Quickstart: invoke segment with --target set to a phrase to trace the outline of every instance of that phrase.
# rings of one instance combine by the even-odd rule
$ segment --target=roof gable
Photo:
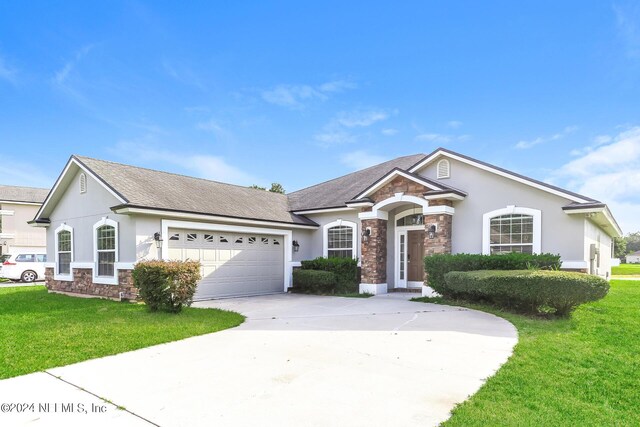
[[[376,181],[355,197],[356,200],[370,196],[396,178],[400,176],[410,181],[412,181],[425,187],[430,190],[439,191],[449,190],[450,189],[428,178],[417,175],[398,168],[395,168]]]
[[[515,181],[565,198],[578,203],[593,203],[597,201],[588,197],[545,183],[488,163],[442,148],[438,148],[418,163],[408,170],[413,173],[422,169],[442,157],[451,158],[478,168]]]

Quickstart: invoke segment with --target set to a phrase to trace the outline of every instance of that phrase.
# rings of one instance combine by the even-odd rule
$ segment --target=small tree
[[[261,190],[266,190],[266,188],[255,184],[254,184],[250,186],[249,187],[249,188]]]
[[[179,314],[183,307],[191,304],[198,282],[201,278],[199,261],[142,261],[135,264],[132,274],[135,286],[138,290],[140,299],[145,302],[150,311],[156,311],[161,310]]]
[[[285,194],[285,190],[281,184],[279,183],[272,183],[270,188],[269,191],[274,193]]]

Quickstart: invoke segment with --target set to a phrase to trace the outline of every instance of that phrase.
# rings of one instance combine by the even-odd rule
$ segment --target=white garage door
[[[284,288],[284,236],[243,233],[232,233],[209,231],[169,229],[169,258],[173,260],[199,260],[202,264],[202,279],[199,284],[194,297],[195,300],[237,296],[244,296],[283,292]]]

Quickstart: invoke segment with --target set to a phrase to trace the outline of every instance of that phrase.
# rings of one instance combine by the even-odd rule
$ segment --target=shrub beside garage
[[[603,298],[608,293],[609,283],[601,277],[581,273],[554,271],[532,270],[494,271],[486,270],[480,271],[460,272],[456,271],[445,274],[445,281],[441,288],[443,295],[475,302],[487,302],[516,311],[528,313],[552,313],[563,316],[567,315],[578,305]]]
[[[138,290],[140,299],[144,301],[150,311],[164,311],[178,313],[182,310],[183,306],[190,306],[198,283],[201,278],[200,269],[201,265],[199,261],[142,261],[135,264],[132,274],[134,285]]]
[[[347,258],[329,258],[319,257],[313,260],[301,261],[301,268],[293,270],[293,292],[316,294],[341,294],[358,292],[358,272],[357,259]]]

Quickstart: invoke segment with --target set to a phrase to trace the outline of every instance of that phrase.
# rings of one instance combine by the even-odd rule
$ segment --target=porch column
[[[363,219],[361,222],[363,233],[361,237],[361,276],[360,293],[367,293],[378,294],[387,292],[387,220],[377,218],[375,219]],[[370,228],[370,234],[367,238],[364,234]]]

